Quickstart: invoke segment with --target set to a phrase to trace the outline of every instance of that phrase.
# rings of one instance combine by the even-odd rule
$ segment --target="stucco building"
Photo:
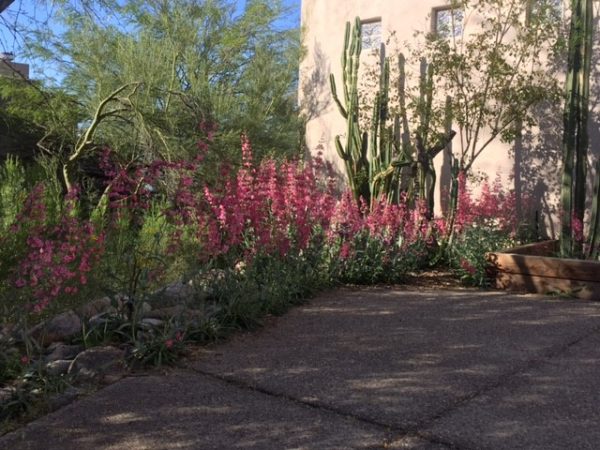
[[[434,32],[452,39],[452,33],[468,36],[471,30],[479,29],[480,20],[476,12],[462,9],[456,10],[450,9],[450,0],[302,0],[303,42],[307,53],[301,65],[299,95],[301,107],[307,119],[306,144],[311,154],[320,151],[343,173],[343,165],[335,150],[334,139],[340,134],[344,140],[345,122],[332,99],[329,83],[330,72],[340,82],[345,23],[359,16],[363,24],[363,53],[361,57],[361,73],[377,68],[379,59],[371,49],[379,47],[380,42],[385,42],[387,55],[400,51],[407,52],[407,46],[419,47],[419,32]],[[472,171],[493,180],[499,174],[505,186],[527,194],[534,200],[525,213],[539,218],[541,229],[552,235],[556,233],[558,184],[560,176],[560,153],[562,126],[561,101],[554,105],[546,105],[544,112],[540,112],[537,125],[530,128],[524,127],[522,135],[516,142],[504,143],[497,139],[477,158]],[[592,151],[589,159],[595,159],[600,151],[600,39],[595,37],[596,48],[593,64],[590,133]],[[444,151],[435,160],[438,175],[437,210],[444,202],[444,184],[448,179],[444,174]],[[568,29],[568,0],[544,0],[550,4],[553,13]],[[595,2],[595,36],[600,36],[597,19],[600,15],[600,2]],[[556,75],[560,80],[562,68],[558,68]],[[447,29],[449,23],[454,23],[454,30]],[[418,62],[409,61],[409,65],[418,66]]]

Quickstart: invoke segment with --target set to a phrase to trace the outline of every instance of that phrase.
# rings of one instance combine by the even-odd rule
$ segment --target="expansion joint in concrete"
[[[239,389],[250,391],[281,400],[287,401],[302,407],[313,409],[347,419],[356,421],[381,430],[387,432],[386,444],[407,438],[417,438],[428,442],[432,444],[443,446],[451,450],[471,450],[464,447],[458,447],[453,444],[434,437],[422,435],[416,428],[404,428],[394,424],[385,423],[362,415],[349,412],[343,409],[331,406],[320,402],[301,399],[284,393],[272,391],[268,389],[258,386],[249,384],[236,378],[221,375],[195,368],[186,368],[197,374],[222,382]]]
[[[494,390],[502,387],[521,374],[538,367],[559,356],[583,341],[600,332],[600,325],[584,334],[564,343],[550,347],[541,352],[539,356],[533,357],[507,372],[498,376],[495,380],[487,384],[480,389],[460,397],[450,404],[420,421],[416,425],[409,427],[401,427],[396,424],[390,424],[317,401],[313,401],[299,398],[283,393],[270,390],[264,387],[253,385],[234,377],[222,375],[196,368],[185,367],[185,370],[225,383],[238,389],[250,391],[289,402],[300,406],[317,410],[348,419],[385,431],[388,437],[386,443],[396,442],[403,439],[414,438],[436,445],[455,450],[472,450],[468,447],[447,441],[422,431],[434,423],[439,421],[476,399]],[[383,447],[387,447],[384,442]]]
[[[529,370],[537,368],[551,360],[560,356],[573,347],[594,335],[600,332],[600,325],[592,329],[584,334],[565,343],[553,346],[542,352],[540,356],[532,358],[519,365],[514,369],[498,376],[496,380],[484,386],[480,389],[458,398],[458,399],[451,404],[418,423],[416,428],[420,430],[431,425],[440,420],[474,400],[494,390],[502,387],[507,384],[513,379]]]

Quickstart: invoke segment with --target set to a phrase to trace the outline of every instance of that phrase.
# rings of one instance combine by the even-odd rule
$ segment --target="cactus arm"
[[[575,177],[573,207],[573,215],[580,224],[584,223],[586,201],[587,155],[587,148],[589,143],[588,132],[588,127],[591,67],[591,57],[593,50],[593,9],[592,4],[593,0],[583,0],[582,3],[582,38],[580,80],[581,86],[579,100],[579,119],[580,121],[574,171],[575,171]],[[574,256],[583,256],[583,246],[581,240],[574,242]]]
[[[378,156],[378,140],[380,128],[380,116],[379,111],[381,107],[381,94],[380,92],[376,94],[374,104],[371,122],[370,152],[371,161],[377,164]]]
[[[339,136],[335,136],[335,145],[338,155],[342,160],[346,161],[350,158],[348,154],[345,150],[342,144]]]
[[[347,119],[348,115],[346,108],[343,106],[337,94],[337,89],[334,75],[330,73],[330,88],[334,102],[335,102],[340,112],[344,119]]]
[[[347,105],[349,103],[348,82],[347,68],[348,62],[348,52],[350,41],[350,23],[347,21],[345,29],[344,46],[344,50],[342,53],[342,61],[341,59],[342,67],[342,78],[344,94],[344,99]]]
[[[406,97],[406,74],[405,70],[406,60],[403,54],[399,53],[399,67],[398,90],[399,99],[400,115],[402,126],[402,147],[404,152],[408,153],[410,146],[410,129],[407,116]]]
[[[432,67],[428,65],[425,58],[421,58],[420,65],[419,90],[418,110],[420,122],[418,132],[420,136],[422,147],[427,149],[428,143],[428,137],[430,125],[430,120],[432,105],[432,95],[431,95],[433,79],[433,72]]]
[[[433,159],[443,150],[448,146],[457,133],[453,130],[451,130],[439,138],[435,145],[427,150],[427,154],[428,158]]]

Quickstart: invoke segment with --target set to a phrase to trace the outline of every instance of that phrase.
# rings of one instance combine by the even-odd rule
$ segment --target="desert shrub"
[[[330,248],[333,254],[331,259],[335,279],[347,283],[365,284],[401,282],[409,272],[427,265],[431,248],[435,245],[435,229],[432,223],[427,222],[421,208],[410,208],[406,202],[391,204],[377,201],[371,209],[364,203],[357,204],[348,193],[337,204],[332,216],[328,237]]]
[[[504,230],[498,229],[494,226],[473,224],[463,230],[461,234],[457,236],[449,252],[449,262],[450,266],[464,284],[483,287],[488,286],[490,281],[489,264],[485,257],[486,253],[508,248],[514,246],[517,242]]]
[[[466,285],[485,286],[489,285],[489,264],[486,259],[486,253],[514,246],[518,243],[518,231],[522,231],[516,216],[516,212],[514,192],[504,189],[498,178],[491,186],[487,181],[483,183],[479,197],[475,198],[467,186],[465,174],[459,174],[459,186],[458,205],[455,226],[455,232],[452,244],[448,247],[446,256],[450,267]]]

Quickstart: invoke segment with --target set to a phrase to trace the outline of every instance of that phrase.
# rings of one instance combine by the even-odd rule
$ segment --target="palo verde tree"
[[[252,0],[247,2],[243,12],[236,12],[236,2],[228,0],[149,0],[129,0],[125,2],[106,1],[99,4],[99,12],[73,2],[64,2],[54,20],[62,24],[57,35],[38,30],[28,42],[37,55],[52,62],[62,76],[61,89],[77,98],[88,119],[79,123],[77,139],[73,140],[70,147],[61,149],[66,183],[70,182],[79,160],[107,146],[128,159],[146,160],[191,157],[197,152],[196,143],[209,128],[211,134],[218,126],[214,145],[206,156],[205,166],[210,173],[211,162],[224,161],[236,162],[240,132],[245,132],[252,140],[258,154],[298,154],[300,125],[296,112],[294,96],[300,47],[298,30],[282,29],[278,21],[285,12],[281,1]]]

